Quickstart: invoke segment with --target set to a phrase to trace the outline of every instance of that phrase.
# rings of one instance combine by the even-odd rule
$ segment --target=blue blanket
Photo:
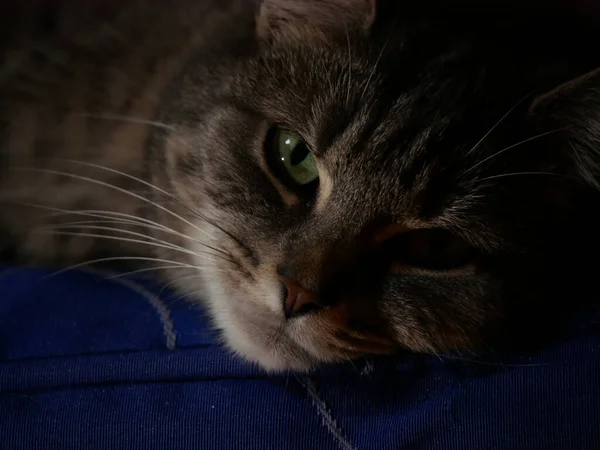
[[[472,362],[407,355],[391,358],[371,359],[341,366],[327,367],[310,376],[283,375],[267,376],[258,368],[239,361],[218,345],[218,337],[198,307],[193,307],[160,285],[73,271],[50,277],[47,271],[5,268],[0,273],[0,449],[257,449],[505,449],[600,449],[600,309],[586,313],[568,338],[551,348],[525,356],[506,357],[493,363]]]

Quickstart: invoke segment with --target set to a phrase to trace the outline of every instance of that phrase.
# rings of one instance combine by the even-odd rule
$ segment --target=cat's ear
[[[333,35],[346,35],[350,32],[359,32],[367,34],[370,30],[376,18],[377,0],[261,0],[257,20],[257,33],[263,38],[270,39],[288,35],[297,36],[308,33],[314,35],[328,36]]]
[[[553,133],[552,139],[547,140],[561,155],[566,161],[569,174],[600,190],[600,67],[583,75],[564,83],[534,99],[530,106],[528,114],[530,122],[538,130]]]

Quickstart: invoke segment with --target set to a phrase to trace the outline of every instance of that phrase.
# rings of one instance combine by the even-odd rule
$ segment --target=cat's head
[[[168,175],[162,181],[186,206],[170,205],[188,220],[186,246],[198,255],[190,261],[200,267],[209,309],[227,344],[240,355],[269,369],[306,369],[322,363],[407,349],[426,353],[478,348],[499,329],[514,306],[544,293],[540,282],[556,265],[563,250],[558,232],[567,230],[577,209],[575,197],[597,181],[597,153],[600,143],[600,78],[597,73],[550,91],[576,72],[594,67],[586,62],[575,68],[563,64],[562,56],[579,52],[558,35],[545,44],[535,28],[506,31],[502,25],[440,13],[404,15],[395,0],[379,2],[372,0],[263,0],[254,20],[240,23],[218,50],[200,56],[177,84],[177,97],[164,117],[178,129],[166,136],[158,168]],[[179,284],[192,290],[190,278]]]

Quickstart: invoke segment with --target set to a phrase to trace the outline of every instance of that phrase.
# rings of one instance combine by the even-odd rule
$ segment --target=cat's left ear
[[[314,35],[328,36],[335,35],[345,36],[350,32],[359,32],[368,34],[376,18],[377,0],[261,0],[257,20],[257,33],[263,38],[270,39],[291,34],[297,36],[308,33]]]
[[[548,92],[539,96],[531,103],[528,114],[529,120],[539,131],[556,132],[549,141],[567,162],[567,173],[600,190],[600,67],[583,75],[564,83]]]

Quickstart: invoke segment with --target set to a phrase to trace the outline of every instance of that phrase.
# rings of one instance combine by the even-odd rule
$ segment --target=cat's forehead
[[[341,46],[329,46],[322,48],[292,47],[270,52],[255,65],[252,79],[247,87],[250,99],[270,121],[285,124],[301,134],[311,145],[317,155],[323,154],[341,141],[357,143],[368,136],[376,145],[387,140],[401,128],[422,128],[428,136],[440,124],[446,124],[468,107],[469,96],[461,93],[466,87],[480,82],[480,74],[467,63],[458,71],[451,62],[464,56],[462,51],[441,49],[427,58],[414,58],[397,40],[392,44],[387,41],[366,44],[358,49]],[[455,98],[461,98],[461,102],[452,103]]]
[[[434,206],[444,204],[445,210],[454,209],[464,196],[456,195],[459,174],[468,168],[469,160],[463,160],[461,154],[478,140],[506,111],[517,94],[504,98],[498,82],[500,75],[489,76],[475,63],[478,57],[467,50],[444,45],[422,56],[406,50],[400,39],[392,38],[351,48],[346,45],[307,46],[297,44],[290,47],[268,49],[238,73],[238,99],[255,111],[271,126],[282,125],[299,134],[316,156],[320,170],[322,194],[316,205],[321,210],[355,208],[364,205],[364,211],[373,214],[408,215],[419,208],[425,199],[435,198],[428,208],[439,214],[444,211]],[[486,92],[494,92],[494,100],[485,99],[485,108],[481,109],[483,96],[477,94],[484,88]]]

